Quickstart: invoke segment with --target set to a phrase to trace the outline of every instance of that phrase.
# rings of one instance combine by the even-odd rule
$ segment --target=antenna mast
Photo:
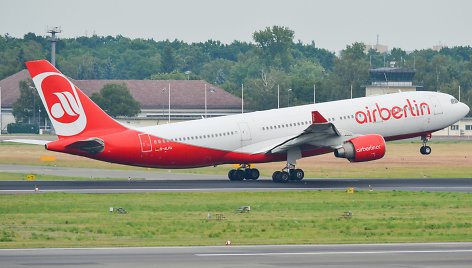
[[[62,31],[60,27],[53,27],[46,30],[48,31],[46,32],[51,34],[51,40],[50,38],[51,44],[51,63],[54,67],[55,66],[55,62],[56,46],[57,39],[56,38],[56,33],[61,33]]]

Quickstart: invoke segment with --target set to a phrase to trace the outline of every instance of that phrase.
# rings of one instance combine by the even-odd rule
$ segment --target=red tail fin
[[[125,127],[110,117],[67,78],[46,60],[40,60],[26,62],[26,65],[48,114],[54,128],[59,138],[69,137],[78,135],[85,136],[97,135],[97,132],[112,132],[126,129]],[[94,131],[94,134],[89,133]]]

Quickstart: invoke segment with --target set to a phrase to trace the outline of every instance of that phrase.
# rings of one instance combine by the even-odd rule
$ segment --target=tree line
[[[388,53],[382,53],[372,50],[365,52],[366,45],[358,42],[348,45],[338,54],[316,46],[314,42],[307,44],[295,40],[295,33],[291,29],[281,26],[273,26],[254,32],[252,43],[236,41],[226,44],[213,40],[196,43],[188,43],[178,40],[130,39],[122,36],[98,36],[70,38],[61,38],[57,41],[56,52],[57,67],[65,74],[75,79],[202,79],[217,85],[234,94],[240,96],[243,83],[246,107],[252,110],[263,110],[277,107],[277,92],[280,88],[280,106],[313,103],[313,88],[316,84],[316,102],[321,102],[349,98],[351,85],[353,89],[353,97],[364,96],[364,85],[369,83],[368,69],[392,65],[399,67],[414,68],[416,72],[414,83],[424,86],[421,90],[438,91],[448,93],[458,97],[459,85],[461,89],[461,100],[472,107],[472,50],[471,46],[444,48],[439,51],[424,49],[407,52],[399,48],[394,48]],[[21,38],[15,38],[8,35],[0,36],[0,80],[24,68],[24,61],[35,59],[50,58],[50,43],[48,37],[28,33]]]

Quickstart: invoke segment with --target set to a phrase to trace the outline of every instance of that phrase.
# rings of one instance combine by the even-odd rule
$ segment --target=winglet
[[[328,121],[317,111],[312,111],[312,123],[315,124],[327,123]]]

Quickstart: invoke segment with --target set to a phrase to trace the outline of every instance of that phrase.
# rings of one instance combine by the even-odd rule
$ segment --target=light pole
[[[241,113],[244,113],[244,86],[245,85],[241,84],[241,94],[242,98],[241,109]]]
[[[207,118],[207,85],[205,82],[205,92],[204,96],[205,100],[205,118]],[[209,91],[210,93],[214,93],[216,91],[212,88],[210,88]]]
[[[168,123],[170,123],[170,111],[171,103],[170,105],[171,97],[171,91],[170,82],[168,85]]]
[[[277,85],[277,107],[279,110],[280,106],[280,87],[281,86]]]
[[[287,103],[288,101],[287,107],[291,106],[290,105],[289,103],[291,102],[289,102],[290,98],[290,93],[292,90],[290,87],[287,92],[288,92],[287,95]]]
[[[168,123],[170,123],[170,99],[171,101],[170,94],[170,89],[171,91],[170,82],[168,85],[167,91],[168,89]],[[166,88],[164,88],[163,87],[162,92],[166,91]]]
[[[38,109],[38,128],[39,134],[43,134],[41,132],[41,130],[40,126],[41,122],[40,116],[41,110],[40,106]]]
[[[313,102],[315,105],[316,101],[316,84],[314,84],[313,87]]]

